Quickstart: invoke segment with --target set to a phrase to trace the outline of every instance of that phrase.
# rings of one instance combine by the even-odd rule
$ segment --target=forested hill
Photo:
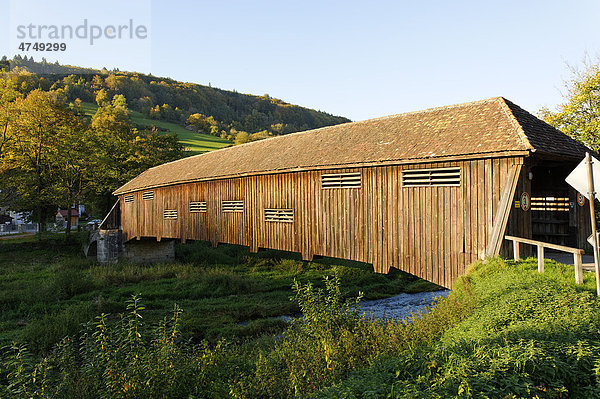
[[[197,84],[179,82],[169,78],[161,78],[150,75],[118,71],[98,70],[47,63],[44,59],[40,62],[18,56],[9,61],[4,57],[0,66],[5,70],[10,67],[22,73],[11,74],[13,79],[19,79],[21,91],[27,92],[38,88],[47,91],[61,91],[69,102],[81,101],[91,103],[100,103],[111,100],[114,96],[120,94],[125,97],[129,109],[140,112],[149,119],[176,123],[197,131],[240,142],[299,131],[348,122],[349,119],[287,103],[266,95],[258,96],[239,93]]]

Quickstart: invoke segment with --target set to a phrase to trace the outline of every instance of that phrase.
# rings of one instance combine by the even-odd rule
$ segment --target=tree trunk
[[[46,210],[43,204],[38,207],[38,238],[41,239],[43,233],[45,233],[46,227]]]
[[[72,207],[70,205],[68,208],[67,215],[66,232],[67,236],[69,233],[70,235],[71,227]]]

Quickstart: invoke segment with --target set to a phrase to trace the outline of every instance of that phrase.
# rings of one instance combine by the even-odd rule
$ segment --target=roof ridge
[[[501,96],[496,98],[497,99],[502,109],[506,115],[513,126],[515,127],[517,135],[524,145],[529,149],[535,151],[535,147],[531,143],[523,128],[523,127],[516,117],[507,103],[507,99]]]

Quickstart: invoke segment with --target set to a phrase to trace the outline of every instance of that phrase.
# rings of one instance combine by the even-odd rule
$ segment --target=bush
[[[221,378],[220,371],[228,349],[222,342],[211,348],[204,342],[199,345],[193,345],[180,342],[179,325],[182,311],[175,305],[171,318],[166,318],[153,328],[147,328],[143,322],[143,307],[139,296],[133,296],[127,307],[127,313],[114,322],[104,313],[93,322],[88,323],[79,338],[64,338],[51,354],[37,363],[33,362],[26,348],[15,344],[3,349],[2,376],[6,381],[2,386],[4,393],[21,397],[54,397],[58,398],[85,397],[129,398],[181,397],[221,397],[227,393],[227,379]]]
[[[293,320],[291,326],[284,333],[280,341],[270,353],[261,354],[257,362],[255,379],[261,394],[270,397],[288,397],[313,391],[329,386],[339,378],[349,367],[348,339],[358,323],[358,310],[356,306],[360,299],[344,300],[340,290],[339,276],[336,274],[332,279],[325,278],[325,289],[317,289],[310,283],[304,285],[294,282],[295,300],[299,306],[303,316]]]

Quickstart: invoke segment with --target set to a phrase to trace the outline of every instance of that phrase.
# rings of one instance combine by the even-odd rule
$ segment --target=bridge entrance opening
[[[548,243],[556,244],[570,247],[583,248],[588,227],[587,212],[587,204],[578,199],[578,193],[565,182],[565,178],[571,171],[573,167],[555,163],[545,162],[530,168],[527,178],[531,179],[531,193],[530,204],[532,235],[532,239]]]

